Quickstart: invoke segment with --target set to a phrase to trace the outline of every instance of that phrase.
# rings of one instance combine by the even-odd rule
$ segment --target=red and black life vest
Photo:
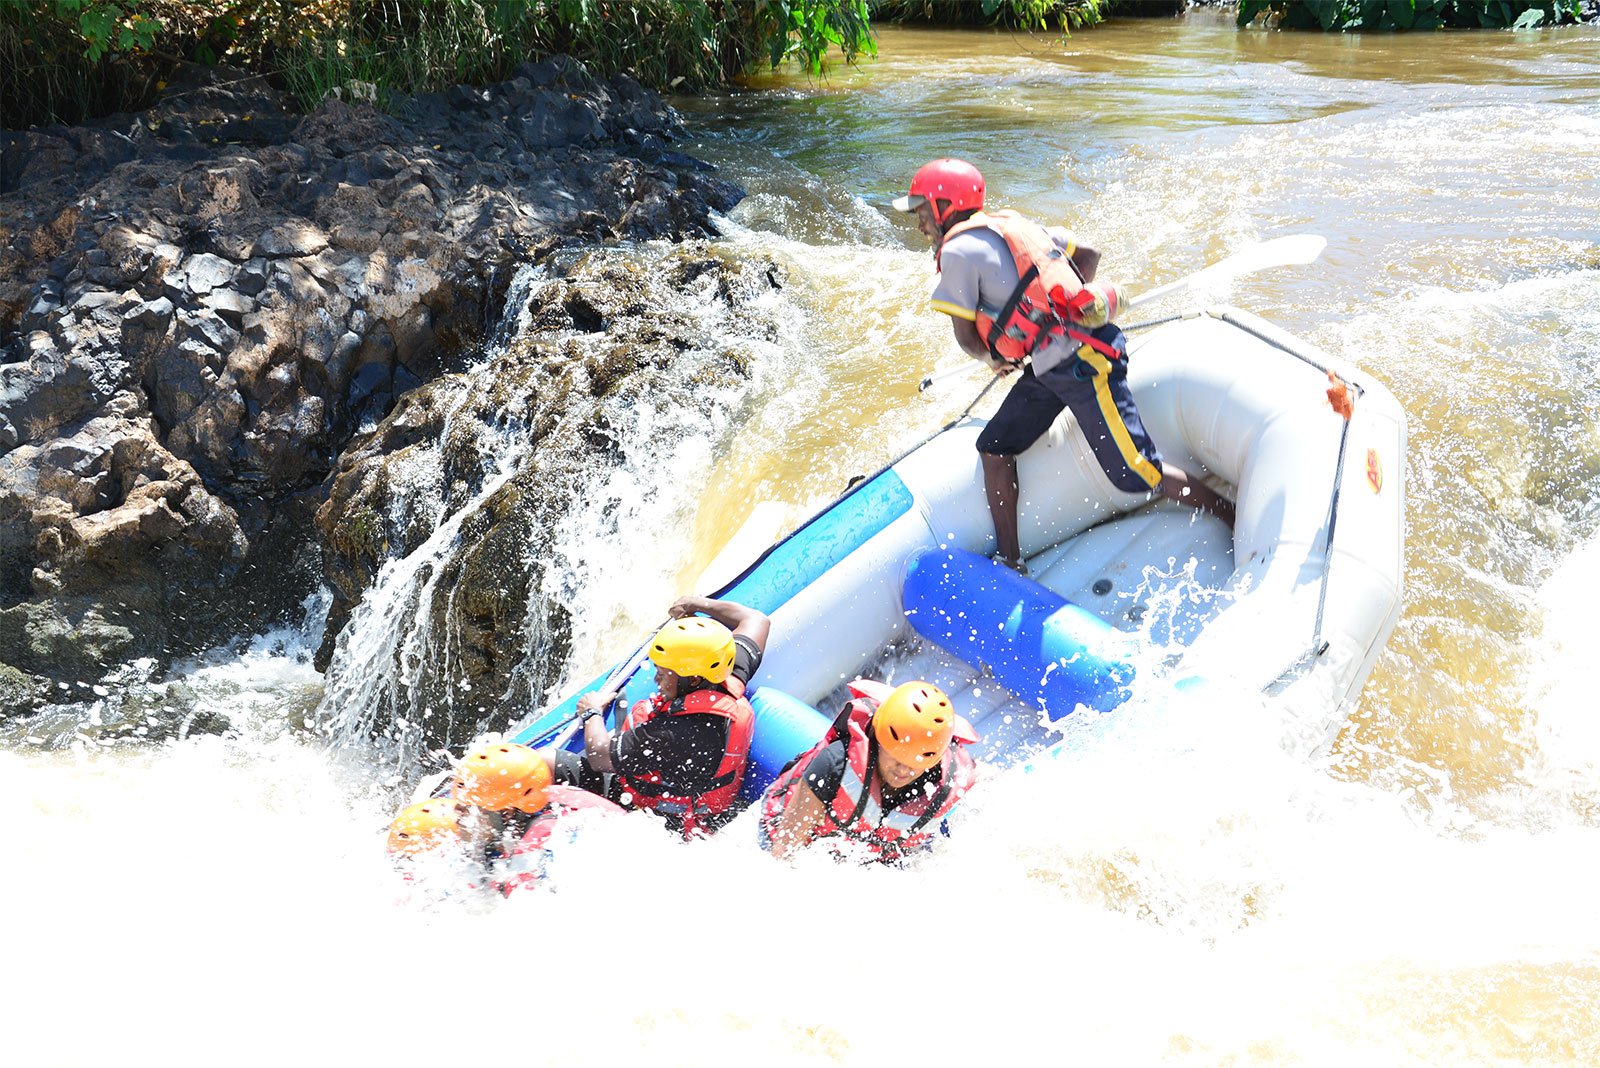
[[[1063,331],[1071,316],[1070,303],[1086,284],[1069,254],[1058,247],[1045,229],[1008,209],[987,213],[981,212],[948,230],[939,245],[960,233],[982,228],[998,233],[1005,241],[1014,259],[1019,282],[993,319],[981,307],[975,316],[978,333],[995,357],[1017,364]]]
[[[682,816],[685,837],[704,827],[706,819],[729,811],[738,798],[748,760],[754,725],[754,711],[743,695],[745,686],[736,676],[730,676],[722,686],[698,689],[669,702],[660,696],[635,703],[622,725],[626,732],[662,715],[711,714],[728,720],[728,734],[724,753],[709,788],[698,794],[683,794],[656,770],[642,776],[617,775],[618,781],[632,806],[670,816]]]
[[[849,685],[854,698],[820,742],[797,759],[768,789],[762,800],[761,823],[770,841],[811,760],[825,747],[841,737],[846,740],[846,766],[837,792],[825,805],[825,819],[812,833],[812,840],[836,835],[862,844],[878,859],[890,862],[931,841],[940,822],[973,787],[977,768],[965,745],[978,740],[969,723],[957,716],[955,737],[942,758],[940,780],[932,794],[923,794],[885,812],[882,803],[882,783],[877,771],[877,746],[869,728],[872,714],[893,688],[868,680],[857,680]]]

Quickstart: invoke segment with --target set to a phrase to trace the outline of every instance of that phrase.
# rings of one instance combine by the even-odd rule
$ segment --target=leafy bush
[[[820,72],[831,54],[848,61],[876,53],[865,0],[279,0],[41,0],[29,3],[0,0],[0,121],[7,129],[42,122],[76,122],[95,114],[144,106],[160,80],[180,62],[225,63],[268,75],[312,108],[327,90],[357,80],[403,93],[500,80],[520,61],[560,52],[579,58],[602,76],[627,69],[648,86],[690,92],[717,84],[763,60],[776,65],[794,56],[811,72]]]
[[[1317,29],[1334,31],[1433,29],[1445,27],[1478,28],[1528,28],[1581,20],[1581,0],[1240,0],[1236,23],[1242,28],[1261,15],[1275,20],[1278,26],[1288,29]]]
[[[950,25],[1005,25],[1032,32],[1065,31],[1102,23],[1117,0],[982,0],[976,3],[957,0],[877,0],[873,17],[889,21],[919,21]]]
[[[694,93],[745,70],[764,57],[774,66],[795,55],[811,71],[819,73],[829,52],[836,48],[848,62],[877,52],[867,21],[866,0],[773,0],[757,6],[742,0],[640,0],[632,3],[562,0],[530,3],[519,0],[346,0],[353,18],[305,35],[282,69],[304,105],[312,107],[326,89],[354,78],[406,93],[503,79],[517,63],[535,56],[564,53],[578,58],[603,75],[627,69],[648,86]]]

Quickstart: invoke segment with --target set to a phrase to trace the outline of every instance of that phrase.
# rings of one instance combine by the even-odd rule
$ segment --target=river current
[[[405,787],[399,770],[305,731],[326,693],[310,663],[324,605],[309,601],[305,629],[276,632],[181,666],[174,676],[198,715],[228,717],[233,730],[155,743],[100,735],[95,692],[0,734],[0,913],[8,917],[0,1005],[12,1065],[517,1062],[686,1065],[948,1063],[1222,1066],[1584,1066],[1600,1063],[1600,709],[1590,682],[1600,564],[1600,30],[1340,36],[1238,31],[1220,14],[1169,21],[1122,20],[1065,41],[997,32],[882,30],[880,59],[816,83],[794,75],[761,79],[748,90],[681,103],[697,154],[750,191],[716,242],[731,255],[770,254],[789,270],[772,312],[781,336],[751,339],[755,376],[710,425],[642,426],[595,498],[623,506],[578,508],[560,542],[579,611],[570,678],[585,678],[627,650],[761,499],[787,503],[792,523],[965,407],[985,382],[981,371],[919,396],[918,378],[957,359],[946,321],[926,307],[932,267],[924,238],[886,206],[927,158],[960,154],[984,170],[991,202],[1069,226],[1103,252],[1102,275],[1141,292],[1261,239],[1310,231],[1330,241],[1319,263],[1250,277],[1214,294],[1363,364],[1395,392],[1409,414],[1406,610],[1332,749],[1311,758],[1286,748],[1271,706],[1215,708],[1181,723],[1151,712],[1034,774],[996,777],[969,806],[947,846],[915,871],[854,870],[812,857],[775,865],[740,830],[686,848],[632,819],[597,827],[562,858],[547,888],[504,901],[405,902],[382,853],[381,834]],[[615,251],[651,263],[664,246]]]

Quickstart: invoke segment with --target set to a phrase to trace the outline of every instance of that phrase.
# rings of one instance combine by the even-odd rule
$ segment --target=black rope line
[[[1187,314],[1176,314],[1162,318],[1119,327],[1125,333],[1161,325],[1188,318]]]
[[[835,507],[937,437],[966,420],[972,411],[1003,376],[997,372],[959,415],[902,452],[869,475],[856,477],[841,494],[823,506],[785,537],[768,548],[746,568],[717,591],[715,596],[720,596],[742,581],[759,567],[772,553],[820,519]]]

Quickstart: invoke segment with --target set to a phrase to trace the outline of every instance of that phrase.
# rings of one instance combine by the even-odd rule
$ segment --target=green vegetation
[[[1446,27],[1527,29],[1581,20],[1581,0],[1240,0],[1236,23],[1242,27],[1262,15],[1274,20],[1278,26],[1288,29],[1318,29],[1332,31],[1435,29]]]
[[[1118,6],[1131,7],[1140,0],[876,0],[873,6],[873,19],[900,22],[928,22],[943,25],[1004,25],[1032,32],[1069,32],[1074,29],[1099,24]]]
[[[557,53],[572,55],[603,76],[625,69],[655,88],[687,92],[703,90],[763,61],[776,66],[792,57],[816,73],[831,55],[848,61],[877,54],[865,0],[287,0],[0,0],[0,125],[13,129],[43,122],[77,122],[97,114],[144,107],[179,62],[224,63],[266,75],[310,109],[332,88],[356,80],[393,93],[409,93],[503,80],[519,62]]]
[[[1010,26],[1032,32],[1070,32],[1122,11],[1148,14],[1171,5],[1141,0],[496,0],[0,0],[0,127],[12,129],[48,122],[76,123],[97,115],[146,107],[180,63],[226,64],[260,74],[294,94],[304,109],[314,108],[333,88],[356,87],[384,106],[394,95],[503,80],[519,62],[559,53],[575,56],[601,77],[624,70],[658,90],[698,92],[765,63],[775,67],[792,59],[816,75],[832,57],[849,62],[877,53],[869,16],[874,20]],[[1581,0],[1239,0],[1239,26],[1264,17],[1284,28],[1379,30],[1451,27],[1536,27],[1581,19]]]

